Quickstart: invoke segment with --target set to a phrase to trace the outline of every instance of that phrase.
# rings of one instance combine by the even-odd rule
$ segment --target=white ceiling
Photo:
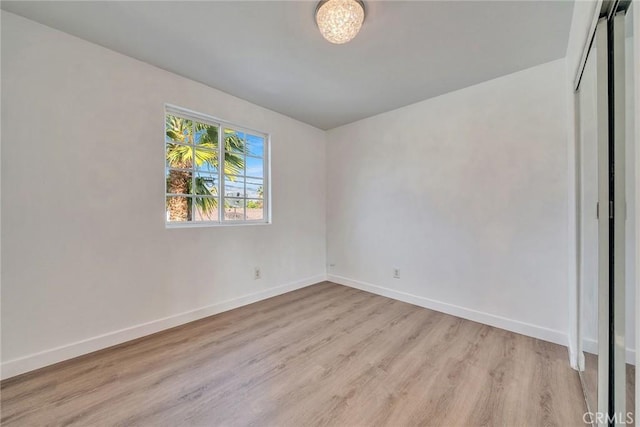
[[[115,2],[1,1],[2,9],[15,13],[216,88],[323,129],[328,129],[565,56],[574,1],[410,1],[366,1],[367,13],[361,32],[353,41],[344,45],[332,45],[321,37],[313,19],[316,1],[240,1],[190,2],[170,1],[148,2],[119,1]]]

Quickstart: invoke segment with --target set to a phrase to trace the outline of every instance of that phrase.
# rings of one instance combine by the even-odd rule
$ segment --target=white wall
[[[327,216],[329,279],[341,282],[555,342],[567,344],[568,316],[567,249],[568,245],[567,168],[567,132],[566,65],[564,60],[558,60],[328,131],[328,183]],[[401,279],[392,278],[393,267],[401,268]]]
[[[2,373],[5,377],[209,314],[322,280],[325,276],[325,135],[322,131],[208,87],[17,16],[2,11],[2,308]],[[164,229],[164,103],[175,104],[272,134],[273,225],[214,228]],[[262,280],[253,280],[253,266],[262,267]]]

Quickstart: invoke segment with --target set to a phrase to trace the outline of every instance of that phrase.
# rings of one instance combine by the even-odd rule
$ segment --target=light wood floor
[[[585,409],[578,374],[569,367],[566,348],[342,286],[325,282],[5,381],[1,383],[2,425],[79,425],[212,426],[223,425],[288,426],[322,425],[359,426],[377,425],[488,426],[580,426]]]

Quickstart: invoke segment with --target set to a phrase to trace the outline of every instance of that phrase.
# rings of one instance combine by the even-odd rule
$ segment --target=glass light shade
[[[353,39],[358,34],[364,20],[364,8],[362,3],[356,0],[328,0],[320,3],[316,11],[316,21],[322,35],[328,41],[335,44],[343,44]]]

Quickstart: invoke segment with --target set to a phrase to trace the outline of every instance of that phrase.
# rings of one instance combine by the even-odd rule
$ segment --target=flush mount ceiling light
[[[360,0],[323,0],[318,3],[315,14],[317,24],[323,37],[330,42],[336,44],[343,44],[353,39],[358,33],[363,23],[365,14],[364,3]]]

